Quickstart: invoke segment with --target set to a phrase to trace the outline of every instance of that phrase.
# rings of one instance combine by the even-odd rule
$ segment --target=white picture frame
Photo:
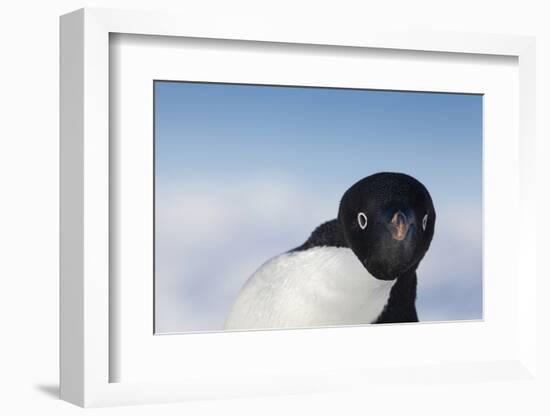
[[[345,389],[351,385],[372,388],[373,380],[388,382],[397,375],[402,382],[421,382],[437,378],[478,382],[485,380],[523,380],[536,376],[536,320],[535,217],[521,214],[535,212],[534,175],[535,55],[534,38],[517,36],[453,33],[360,31],[356,32],[305,31],[298,28],[281,28],[245,19],[241,22],[214,21],[206,27],[185,15],[100,9],[83,9],[61,17],[61,357],[61,398],[82,407],[179,401],[201,398],[235,397],[286,393],[317,392]],[[111,344],[121,328],[112,320],[117,307],[113,293],[120,289],[110,279],[114,262],[109,249],[113,223],[111,202],[115,197],[110,174],[117,169],[110,154],[110,83],[109,68],[110,34],[161,36],[308,45],[330,45],[335,48],[369,48],[391,50],[425,51],[446,54],[493,55],[513,56],[518,59],[519,107],[519,143],[517,209],[520,219],[517,243],[513,248],[517,261],[516,278],[521,270],[514,313],[517,324],[514,348],[492,360],[485,357],[459,363],[442,361],[437,365],[423,360],[411,361],[403,368],[371,364],[354,368],[345,365],[319,369],[303,368],[297,372],[279,362],[279,372],[239,374],[237,369],[200,374],[200,367],[189,377],[152,377],[146,381],[126,381],[113,376],[112,369],[121,358]],[[210,339],[218,345],[231,337],[233,347],[252,339],[239,339],[236,334],[211,334]],[[332,335],[329,329],[292,335],[323,342]],[[352,338],[364,328],[355,328]],[[404,326],[403,331],[411,331],[412,326]]]

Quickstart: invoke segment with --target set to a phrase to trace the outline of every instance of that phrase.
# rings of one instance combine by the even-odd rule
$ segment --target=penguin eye
[[[357,217],[358,223],[361,229],[364,230],[367,226],[367,222],[368,222],[366,214],[362,213],[364,212],[359,212]]]
[[[422,223],[422,227],[425,232],[426,229],[428,217],[428,214],[424,214],[426,215],[423,218]]]

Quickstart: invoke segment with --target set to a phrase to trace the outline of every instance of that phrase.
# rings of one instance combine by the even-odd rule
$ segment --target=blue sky
[[[438,216],[432,247],[419,269],[419,292],[417,304],[420,318],[426,320],[480,319],[481,310],[482,100],[479,95],[429,93],[170,82],[155,82],[156,209],[156,324],[159,332],[178,332],[220,329],[232,299],[244,281],[267,259],[302,243],[319,222],[335,218],[340,197],[357,180],[379,171],[396,171],[410,174],[424,183],[432,195]]]

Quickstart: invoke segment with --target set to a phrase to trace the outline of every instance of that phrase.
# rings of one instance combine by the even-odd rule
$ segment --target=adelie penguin
[[[360,180],[345,192],[340,202],[338,217],[317,227],[306,242],[294,249],[270,259],[257,270],[244,285],[233,304],[225,323],[225,329],[252,329],[287,328],[405,322],[417,322],[418,318],[415,305],[417,282],[416,269],[428,250],[434,233],[436,215],[430,194],[419,181],[408,175],[397,173],[378,173]]]

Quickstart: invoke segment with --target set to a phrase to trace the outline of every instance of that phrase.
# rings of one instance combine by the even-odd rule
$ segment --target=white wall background
[[[550,111],[550,29],[545,1],[463,0],[459,1],[399,0],[322,1],[270,0],[265,2],[236,0],[230,2],[203,0],[188,1],[150,0],[73,1],[63,0],[40,1],[22,0],[3,3],[0,9],[1,52],[0,73],[0,171],[2,198],[0,206],[0,314],[2,326],[0,348],[0,413],[8,415],[29,414],[78,414],[81,409],[57,400],[58,369],[58,16],[84,6],[172,10],[192,13],[206,21],[212,12],[228,17],[239,13],[281,21],[281,25],[295,24],[323,26],[385,24],[400,27],[417,27],[447,30],[534,35],[538,37],[538,91],[539,169],[544,178],[540,183],[540,207],[550,206],[548,165],[550,128],[547,118]],[[368,414],[370,409],[374,414],[500,414],[549,414],[550,404],[547,400],[550,340],[548,319],[540,319],[539,325],[542,377],[546,377],[547,385],[534,388],[528,382],[521,385],[497,383],[482,388],[468,385],[443,385],[402,390],[388,387],[386,394],[370,397],[367,392],[351,392],[323,395],[189,403],[185,404],[92,410],[96,414],[188,414],[209,415],[234,413],[247,414]],[[540,221],[539,244],[541,253],[548,253],[549,244],[540,236],[550,234],[549,222]],[[539,302],[541,317],[550,319],[550,302]],[[550,293],[550,284],[544,280],[538,289],[539,294]],[[540,258],[539,265],[542,275],[547,267],[545,258]],[[541,221],[547,217],[540,208]]]

